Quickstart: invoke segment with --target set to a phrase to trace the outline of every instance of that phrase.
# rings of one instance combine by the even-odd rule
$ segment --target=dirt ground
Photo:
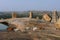
[[[15,32],[0,32],[0,40],[60,40],[60,31],[58,30],[51,30],[53,31],[49,30],[48,31],[46,30],[41,30],[38,32],[39,31],[33,32],[27,32],[29,33],[25,32],[27,33]]]

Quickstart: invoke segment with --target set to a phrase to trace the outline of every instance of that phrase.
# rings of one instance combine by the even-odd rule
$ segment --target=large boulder
[[[15,25],[16,29],[20,30],[21,32],[25,31],[25,26],[24,22],[15,21],[10,24],[16,25],[16,27]]]

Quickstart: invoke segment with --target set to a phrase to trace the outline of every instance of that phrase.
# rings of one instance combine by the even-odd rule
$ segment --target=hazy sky
[[[55,9],[60,11],[60,0],[0,0],[0,11],[22,11],[35,10],[54,10]]]

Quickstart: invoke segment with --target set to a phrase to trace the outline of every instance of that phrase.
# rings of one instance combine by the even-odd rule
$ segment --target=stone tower
[[[12,18],[16,18],[16,13],[14,11],[12,14]]]
[[[52,16],[52,21],[54,24],[57,20],[57,12],[58,11],[54,10]]]
[[[31,11],[29,13],[29,18],[32,18],[32,14],[33,15]]]

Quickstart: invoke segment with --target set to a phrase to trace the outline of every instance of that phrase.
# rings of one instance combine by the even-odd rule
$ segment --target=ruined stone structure
[[[48,22],[51,20],[51,19],[48,14],[44,14],[43,17],[44,20]]]
[[[15,12],[12,13],[12,18],[16,18],[17,17]]]
[[[33,15],[31,11],[30,10],[29,17],[30,18],[32,18],[32,14]]]
[[[52,21],[54,24],[57,20],[57,11],[55,11],[57,10],[53,11],[52,17]]]

